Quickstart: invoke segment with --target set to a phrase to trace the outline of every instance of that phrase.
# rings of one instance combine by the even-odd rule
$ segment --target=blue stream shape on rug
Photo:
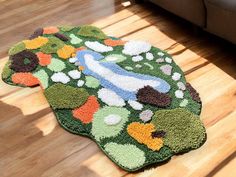
[[[87,50],[77,51],[76,58],[78,59],[74,62],[79,62],[80,66],[84,67],[83,73],[86,75],[92,76],[99,80],[102,86],[113,91],[126,101],[131,100],[136,100],[136,94],[138,90],[148,85],[152,87],[156,90],[162,93],[166,93],[170,90],[170,86],[167,82],[160,78],[152,76],[141,74],[130,72],[125,70],[115,63],[110,62],[98,61],[105,57],[99,53],[93,51]]]

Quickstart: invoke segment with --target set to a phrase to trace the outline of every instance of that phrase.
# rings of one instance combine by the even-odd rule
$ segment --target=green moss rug
[[[2,71],[2,79],[8,84],[31,87],[40,85],[60,125],[71,133],[87,136],[95,141],[104,153],[114,162],[122,168],[128,171],[135,171],[151,164],[165,161],[175,154],[186,152],[199,147],[206,141],[205,129],[199,117],[201,110],[201,101],[198,93],[185,79],[184,74],[167,53],[143,41],[126,41],[105,35],[100,29],[93,26],[85,25],[78,27],[71,27],[67,26],[39,28],[28,39],[18,43],[9,50],[9,60]]]

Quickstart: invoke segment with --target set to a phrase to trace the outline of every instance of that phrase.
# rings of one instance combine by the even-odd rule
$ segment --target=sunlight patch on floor
[[[155,174],[154,170],[156,169],[152,168],[150,169],[145,170],[137,175],[137,177],[150,177],[154,172]]]
[[[45,116],[36,121],[35,125],[41,132],[42,130],[43,136],[45,136],[51,133],[55,128],[58,124],[58,123],[53,113],[50,113]]]
[[[89,169],[96,172],[99,176],[109,176],[114,173],[114,170],[117,174],[117,176],[123,176],[122,173],[123,175],[125,171],[117,170],[113,167],[117,167],[118,168],[111,160],[102,153],[102,151],[99,151],[99,152],[95,154],[86,160],[81,164],[81,166],[85,166]],[[104,166],[106,166],[106,171],[104,170]]]

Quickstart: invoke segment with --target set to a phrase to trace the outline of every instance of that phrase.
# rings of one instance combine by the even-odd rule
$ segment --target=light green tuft
[[[45,95],[50,105],[55,109],[64,109],[62,108],[68,109],[72,109],[80,106],[84,104],[87,100],[89,95],[87,91],[85,89],[81,88],[76,88],[59,83],[58,83],[56,84],[55,84],[45,90]]]
[[[166,145],[171,148],[171,150],[175,153],[179,153],[188,151],[192,149],[196,149],[202,145],[206,138],[206,134],[205,129],[202,122],[201,121],[198,116],[190,112],[183,108],[175,108],[177,109],[167,110],[161,110],[156,112],[152,119],[151,123],[154,124],[157,130],[162,130],[166,132],[166,135],[164,139],[164,145]]]
[[[137,168],[143,165],[144,164],[146,159],[145,154],[143,151],[136,146],[131,144],[124,144],[124,145],[111,142],[104,145],[105,149],[105,150],[112,158],[113,159],[122,166],[126,168],[131,169]]]
[[[111,54],[107,56],[102,60],[100,61],[104,61],[118,63],[123,61],[127,59],[126,58],[124,55],[118,54]]]
[[[51,71],[58,72],[59,72],[66,68],[66,66],[64,62],[59,59],[53,58],[52,58],[51,62],[48,66],[47,64],[47,68],[51,70]]]
[[[131,71],[133,70],[133,68],[129,66],[125,66],[125,69]]]
[[[48,87],[48,83],[49,77],[47,73],[42,69],[38,71],[34,73],[33,72],[33,76],[35,76],[40,82],[44,90],[45,89]]]
[[[95,78],[91,76],[85,76],[86,83],[85,84],[87,87],[92,88],[98,88],[100,84],[99,80],[98,80]]]
[[[79,38],[73,34],[70,34],[69,38],[70,37],[71,38],[70,42],[73,44],[78,44],[82,42],[83,40]]]
[[[109,137],[114,137],[118,135],[123,129],[124,124],[128,121],[128,117],[130,113],[126,108],[114,107],[110,107],[106,106],[101,109],[97,111],[94,115],[94,119],[92,125],[92,129],[91,131],[96,140],[99,141],[104,138]],[[108,125],[104,122],[104,118],[108,116],[109,115],[117,115],[121,117],[121,121],[118,124],[114,125]]]
[[[188,100],[187,99],[183,99],[180,103],[180,107],[186,107],[188,103]]]

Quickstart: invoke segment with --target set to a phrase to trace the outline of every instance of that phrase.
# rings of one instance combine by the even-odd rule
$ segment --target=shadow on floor
[[[27,119],[27,121],[31,120],[31,121],[35,120],[39,117],[42,117],[48,114],[52,111],[50,107],[48,107],[37,112],[29,115],[24,115],[20,108],[5,103],[1,101],[0,102],[0,122],[6,120],[8,120],[15,117],[23,118]]]
[[[229,163],[236,158],[236,152],[233,153],[218,165],[205,177],[210,177],[214,176],[225,166]]]
[[[80,166],[78,170],[80,173],[79,172],[79,177],[102,177],[94,171],[83,165],[81,166]]]
[[[0,133],[1,141],[5,139],[6,142],[9,137],[9,135],[12,135],[17,136],[17,131],[18,133],[22,130],[25,129],[26,126],[32,122],[48,114],[52,111],[50,107],[43,109],[35,113],[27,115],[24,115],[20,108],[17,107],[12,105],[7,104],[1,101],[0,102],[0,125],[1,123],[0,130],[1,130]],[[36,128],[35,126],[32,127]]]

